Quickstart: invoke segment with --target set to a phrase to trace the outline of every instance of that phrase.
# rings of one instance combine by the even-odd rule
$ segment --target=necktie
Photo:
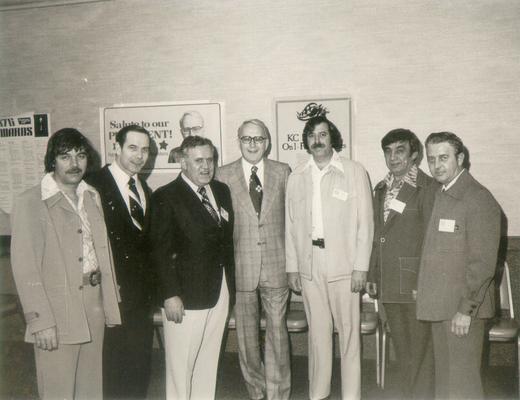
[[[198,192],[202,197],[202,203],[206,209],[212,217],[217,223],[219,226],[220,224],[220,220],[218,215],[211,203],[207,194],[205,187],[201,186],[203,187],[199,187]]]
[[[258,169],[255,165],[251,169],[251,175],[249,181],[249,191],[252,202],[255,210],[258,217],[260,216],[262,199],[263,195],[262,186],[259,178],[256,173]]]
[[[144,222],[144,214],[139,194],[135,185],[135,180],[131,177],[128,183],[130,191],[129,196],[130,213],[134,224],[138,229],[142,230]]]

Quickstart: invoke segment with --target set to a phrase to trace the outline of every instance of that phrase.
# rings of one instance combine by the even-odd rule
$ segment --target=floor
[[[37,398],[34,361],[32,347],[21,341],[21,327],[6,322],[5,318],[0,325],[1,338],[0,343],[0,399],[33,399]],[[247,399],[247,393],[243,383],[239,367],[237,354],[233,352],[226,352],[222,355],[218,378],[216,399]],[[490,366],[485,373],[485,388],[488,398],[495,399],[518,399],[516,388],[516,366]],[[399,399],[399,389],[395,383],[395,369],[392,363],[387,368],[387,384],[384,391],[377,387],[375,379],[375,362],[371,360],[364,360],[362,366],[362,399]],[[307,356],[293,356],[292,361],[292,392],[291,399],[307,399],[308,394],[307,373]],[[148,399],[164,399],[164,361],[162,352],[158,349],[154,349],[152,370],[152,377],[149,388]],[[340,399],[339,370],[339,359],[334,362],[331,399]],[[510,348],[514,351],[514,346]]]

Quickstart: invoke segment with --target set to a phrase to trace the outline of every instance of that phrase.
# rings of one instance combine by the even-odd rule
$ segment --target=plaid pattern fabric
[[[285,321],[288,293],[285,265],[285,188],[290,169],[286,164],[264,159],[264,166],[262,208],[261,213],[258,217],[249,192],[249,177],[244,176],[244,171],[240,160],[220,168],[217,172],[216,179],[226,183],[231,191],[235,219],[234,232],[235,271],[237,294],[235,310],[240,363],[250,398],[288,399],[290,390],[290,368],[289,345]],[[262,300],[262,305],[266,313],[267,325],[264,362],[260,360],[258,331],[260,316],[260,310],[258,302],[258,291]]]

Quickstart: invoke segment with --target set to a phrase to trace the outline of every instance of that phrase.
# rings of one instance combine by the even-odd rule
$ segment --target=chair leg
[[[375,333],[376,345],[376,383],[379,388],[381,384],[380,377],[380,373],[381,369],[380,364],[380,325],[378,322],[378,326]]]
[[[386,324],[382,329],[382,350],[381,348],[382,353],[381,372],[381,389],[384,389],[385,385],[385,380],[386,360],[386,351],[387,353],[386,346],[386,339],[387,335],[386,330]]]
[[[519,398],[520,396],[520,333],[517,337],[517,375],[518,393]]]

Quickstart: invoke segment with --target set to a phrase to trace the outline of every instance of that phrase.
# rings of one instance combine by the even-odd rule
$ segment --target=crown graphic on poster
[[[322,104],[318,104],[314,102],[310,102],[312,103],[308,103],[300,113],[296,112],[297,118],[301,121],[306,121],[314,117],[323,116],[324,116],[329,112],[326,107],[325,108]]]

